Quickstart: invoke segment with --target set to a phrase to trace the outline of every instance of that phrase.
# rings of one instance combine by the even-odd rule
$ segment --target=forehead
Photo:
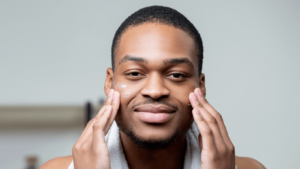
[[[153,23],[147,23],[136,26],[133,26],[128,28],[123,34],[120,39],[118,47],[115,54],[115,62],[117,67],[118,63],[124,56],[129,55],[135,56],[142,57],[148,60],[157,61],[166,59],[171,58],[181,58],[185,57],[194,63],[197,63],[196,54],[196,49],[195,44],[193,40],[187,33],[180,29],[175,28],[171,26],[161,24]],[[197,64],[194,65],[197,66]]]

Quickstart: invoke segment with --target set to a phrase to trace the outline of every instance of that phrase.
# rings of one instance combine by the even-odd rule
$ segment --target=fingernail
[[[200,89],[198,88],[197,87],[197,91],[200,96],[202,96],[202,93]]]
[[[194,93],[191,94],[191,95],[194,100],[198,100],[197,99]]]
[[[111,88],[108,95],[108,97],[111,97],[112,96],[112,92],[113,92]]]
[[[117,99],[117,93],[115,92],[114,92],[113,97],[112,101],[113,100]]]
[[[199,110],[195,109],[194,108],[193,112],[198,115],[200,114]]]

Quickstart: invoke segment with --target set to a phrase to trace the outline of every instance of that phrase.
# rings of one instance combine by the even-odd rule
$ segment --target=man
[[[44,164],[41,168],[46,169],[50,168],[101,169],[119,168],[142,169],[158,168],[167,169],[197,168],[208,169],[234,169],[237,165],[237,169],[258,169],[265,168],[258,162],[249,158],[235,157],[234,147],[230,139],[221,116],[206,100],[205,76],[202,72],[203,49],[201,37],[197,30],[190,21],[174,9],[160,6],[151,6],[139,10],[127,18],[118,29],[113,40],[112,49],[112,68],[107,69],[105,88],[107,99],[104,105],[94,119],[89,122],[79,139],[73,147],[72,156],[56,158]]]

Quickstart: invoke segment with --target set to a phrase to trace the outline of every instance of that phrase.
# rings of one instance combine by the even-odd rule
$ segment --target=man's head
[[[119,43],[122,35],[128,28],[146,23],[151,23],[167,25],[180,29],[184,31],[194,40],[194,44],[196,49],[198,60],[198,72],[200,75],[202,70],[203,56],[203,46],[201,37],[199,33],[192,23],[183,15],[177,11],[173,9],[168,7],[158,6],[149,6],[151,7],[146,7],[139,10],[134,13],[125,20],[120,26],[116,32],[113,41],[111,51],[111,57],[112,67],[114,71],[115,65],[115,54],[118,49]]]
[[[139,10],[127,18],[118,29],[113,40],[112,49],[112,68],[107,68],[107,75],[105,85],[105,92],[112,88],[121,93],[121,104],[118,113],[116,117],[116,121],[121,131],[131,138],[138,146],[146,148],[164,148],[173,142],[178,138],[184,138],[187,131],[193,120],[191,112],[192,108],[189,102],[188,96],[197,86],[205,93],[204,75],[200,73],[202,69],[203,51],[202,41],[198,32],[191,22],[181,14],[175,10],[170,8],[158,6],[153,6]]]

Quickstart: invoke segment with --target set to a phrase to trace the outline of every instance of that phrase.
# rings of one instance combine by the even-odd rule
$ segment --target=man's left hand
[[[190,93],[189,97],[191,104],[193,108],[192,115],[193,113],[194,120],[197,125],[200,132],[198,139],[199,139],[199,143],[201,151],[201,161],[202,169],[235,169],[235,150],[233,145],[229,137],[224,123],[222,117],[207,101],[199,88],[196,88],[194,92]]]

